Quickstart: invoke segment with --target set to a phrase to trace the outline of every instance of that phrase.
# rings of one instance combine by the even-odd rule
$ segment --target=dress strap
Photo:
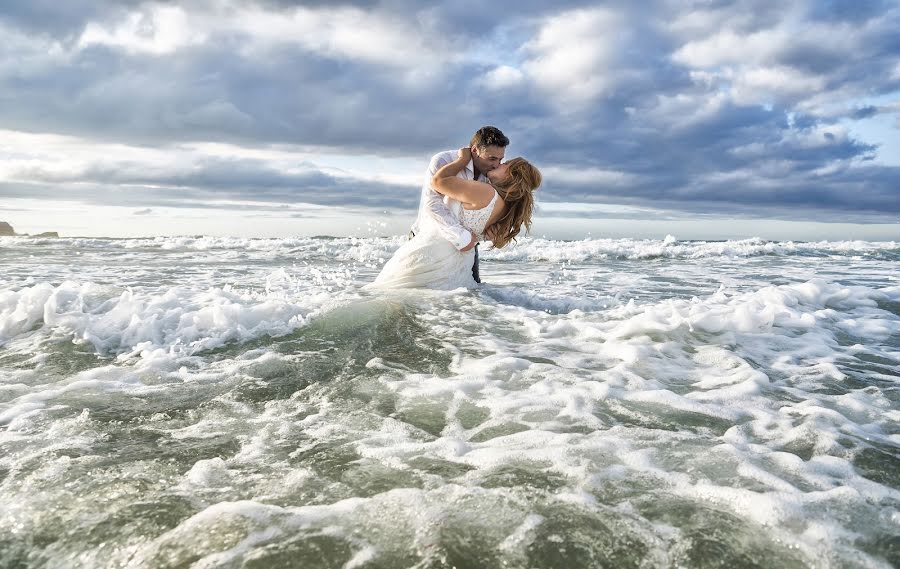
[[[491,200],[487,206],[484,207],[486,208],[490,208],[491,211],[493,211],[493,207],[495,204],[499,196],[499,194],[495,188],[494,189],[494,194]]]

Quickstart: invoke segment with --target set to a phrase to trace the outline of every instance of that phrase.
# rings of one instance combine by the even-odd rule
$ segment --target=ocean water
[[[506,251],[482,251],[484,286],[474,291],[373,293],[362,289],[401,242],[401,238],[250,239],[200,237],[144,239],[0,239],[0,567],[576,568],[580,567],[885,568],[900,564],[900,244],[851,241],[803,243],[752,240],[724,242],[529,239]]]

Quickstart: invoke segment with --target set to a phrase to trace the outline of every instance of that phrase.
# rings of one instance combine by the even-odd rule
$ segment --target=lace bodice
[[[493,212],[498,196],[495,191],[493,197],[487,206],[476,210],[469,210],[463,209],[461,217],[462,224],[482,239],[483,233],[490,217]]]

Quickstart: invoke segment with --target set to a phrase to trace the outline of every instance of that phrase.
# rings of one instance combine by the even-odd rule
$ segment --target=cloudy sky
[[[893,0],[739,0],[567,2],[387,1],[327,2],[196,0],[189,2],[149,2],[116,0],[33,0],[0,4],[0,216],[22,232],[54,230],[71,235],[229,234],[233,235],[388,234],[404,232],[413,218],[425,166],[433,153],[462,145],[483,123],[499,126],[512,140],[507,156],[526,155],[545,172],[537,231],[551,236],[728,237],[900,239],[900,2]]]

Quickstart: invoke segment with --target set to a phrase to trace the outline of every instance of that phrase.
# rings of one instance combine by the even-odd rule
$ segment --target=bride
[[[540,171],[522,158],[515,158],[504,163],[487,173],[491,184],[456,177],[471,161],[471,148],[461,148],[457,159],[438,170],[432,179],[432,187],[441,194],[462,203],[461,223],[481,240],[491,240],[493,248],[502,248],[515,239],[524,224],[527,232],[530,228],[534,205],[533,193],[542,182]],[[437,289],[474,288],[477,284],[472,275],[474,250],[462,252],[435,231],[423,231],[399,248],[383,268],[377,279],[366,288],[433,288]]]

